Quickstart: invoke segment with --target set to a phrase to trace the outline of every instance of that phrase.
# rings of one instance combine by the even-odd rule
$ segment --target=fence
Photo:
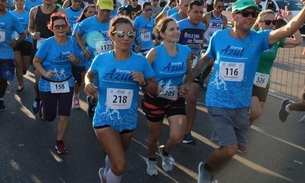
[[[280,98],[288,98],[294,101],[299,101],[301,89],[305,86],[305,55],[302,55],[303,50],[305,47],[305,41],[303,41],[303,44],[295,48],[279,48],[278,55],[274,63],[271,75],[271,81],[269,93],[270,94]]]

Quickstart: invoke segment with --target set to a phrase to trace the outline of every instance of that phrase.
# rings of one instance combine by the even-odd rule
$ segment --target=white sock
[[[74,93],[74,98],[79,98],[79,93]]]
[[[105,172],[108,172],[110,169],[112,165],[108,155],[106,155],[105,160]]]
[[[107,179],[106,177],[107,183],[120,183],[122,176],[118,176],[114,174],[113,173],[111,169],[110,169],[107,174]]]
[[[292,112],[291,111],[289,108],[289,106],[292,104],[289,104],[285,106],[285,111],[288,113]]]

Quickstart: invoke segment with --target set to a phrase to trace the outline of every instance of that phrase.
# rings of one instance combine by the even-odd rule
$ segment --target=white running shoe
[[[151,161],[147,159],[146,162],[147,166],[146,173],[151,176],[155,176],[158,175],[157,167],[156,163],[157,165],[157,161]]]
[[[98,172],[98,173],[101,183],[106,183],[105,169],[104,167],[101,167]]]
[[[160,145],[162,146],[159,146],[159,152],[162,158],[162,166],[163,170],[167,172],[172,171],[175,161],[173,157],[171,155],[165,156],[163,155],[162,151],[164,147],[164,145]]]

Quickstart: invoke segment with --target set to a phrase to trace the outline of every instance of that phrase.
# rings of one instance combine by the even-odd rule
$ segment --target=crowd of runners
[[[99,169],[98,174],[102,182],[119,183],[126,168],[127,160],[125,153],[129,146],[137,126],[138,108],[142,108],[147,120],[148,132],[148,151],[146,173],[151,176],[158,176],[156,153],[161,154],[163,171],[172,172],[176,159],[170,154],[183,143],[190,144],[196,142],[191,133],[196,115],[196,101],[202,83],[207,79],[205,103],[213,129],[213,141],[219,146],[198,165],[198,183],[217,183],[215,177],[229,162],[237,152],[246,153],[250,127],[261,114],[266,100],[270,84],[270,72],[279,47],[291,48],[299,45],[304,41],[298,29],[305,22],[305,7],[294,18],[287,7],[276,13],[271,10],[260,10],[259,1],[249,0],[237,0],[232,6],[232,27],[228,27],[228,18],[222,14],[225,0],[203,1],[196,0],[144,1],[132,0],[121,2],[114,0],[67,0],[63,1],[49,0],[15,0],[11,1],[0,0],[0,112],[6,111],[5,94],[8,84],[16,76],[18,84],[16,93],[22,95],[27,89],[36,91],[32,106],[32,112],[39,115],[41,120],[50,121],[57,119],[57,133],[55,147],[57,154],[66,154],[68,150],[64,142],[69,126],[71,109],[80,109],[80,92],[86,92],[87,114],[92,123],[95,134],[106,152],[105,165]],[[284,122],[291,111],[305,111],[305,98],[303,93],[301,102],[293,103],[287,99],[283,100],[279,115],[280,120]],[[36,80],[32,88],[25,88],[23,78],[32,64]],[[158,145],[162,134],[163,120],[166,116],[169,124],[168,138],[165,144]],[[142,102],[138,105],[139,92],[143,93]],[[206,2],[209,8],[209,12],[204,12]],[[284,21],[284,25],[276,26],[280,21]]]

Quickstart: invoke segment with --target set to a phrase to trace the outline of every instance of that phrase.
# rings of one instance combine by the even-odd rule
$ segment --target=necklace
[[[241,42],[244,42],[242,43],[250,47],[253,47],[251,35],[250,31],[248,34],[245,38],[242,38],[237,34],[238,33],[233,31],[234,33]],[[249,42],[245,42],[248,40],[246,40],[249,36],[250,41],[249,39]]]

